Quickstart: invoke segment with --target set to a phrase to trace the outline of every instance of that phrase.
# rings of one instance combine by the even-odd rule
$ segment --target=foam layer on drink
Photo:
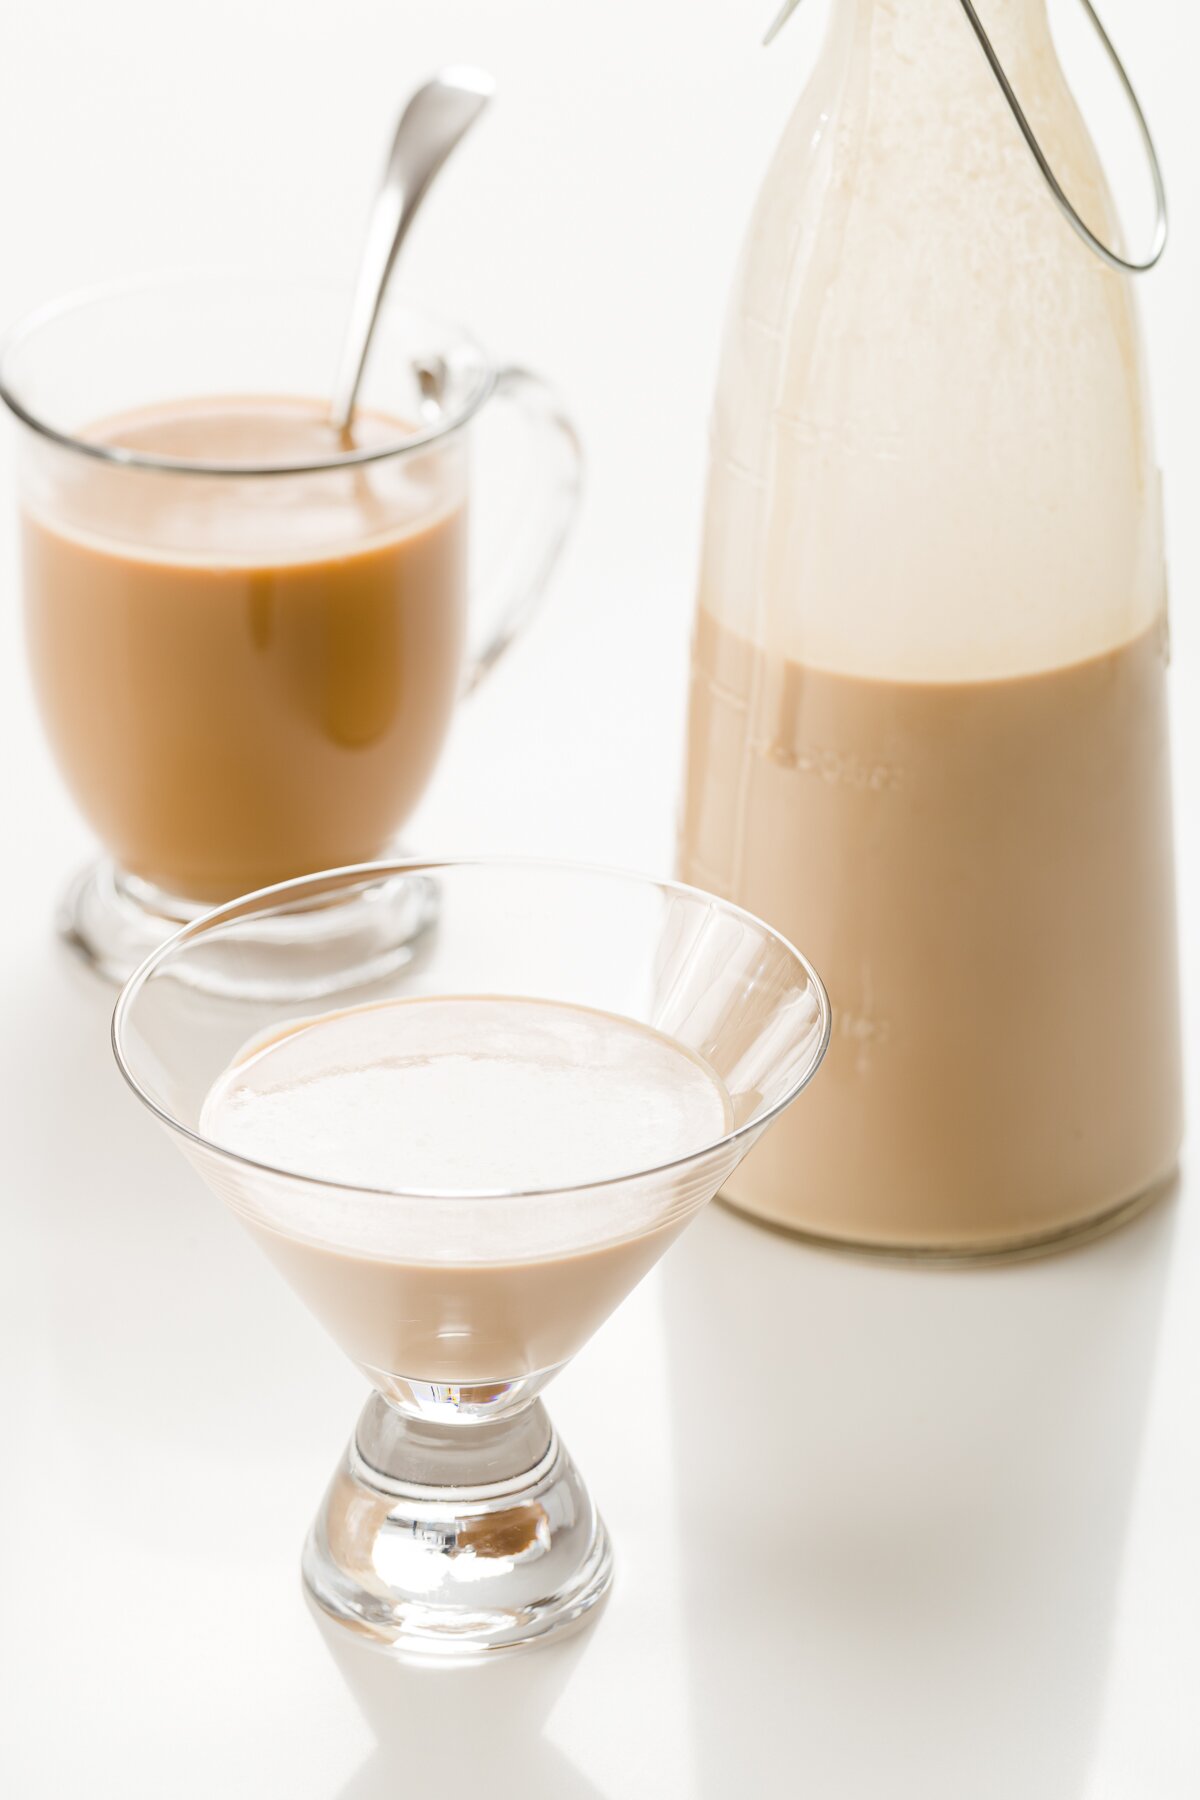
[[[205,1102],[201,1130],[214,1141],[256,1161],[339,1184],[401,1190],[537,1190],[593,1183],[670,1162],[719,1139],[727,1128],[730,1106],[718,1078],[699,1058],[665,1035],[629,1019],[595,1010],[533,999],[450,997],[394,1001],[331,1013],[252,1048],[217,1081]]]

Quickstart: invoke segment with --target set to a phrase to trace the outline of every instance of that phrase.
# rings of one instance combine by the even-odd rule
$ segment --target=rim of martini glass
[[[599,1192],[645,1179],[671,1176],[686,1170],[765,1127],[803,1091],[819,1067],[831,1038],[832,1014],[824,983],[810,961],[781,933],[747,909],[690,884],[597,864],[539,857],[461,856],[361,863],[318,872],[256,890],[205,913],[183,926],[146,958],[126,981],[114,1008],[110,1034],[113,1052],[122,1076],[137,1098],[165,1127],[227,1163],[320,1190],[437,1203],[537,1199]],[[287,907],[288,897],[322,882],[389,879],[406,875],[430,874],[453,869],[545,871],[635,884],[661,892],[697,899],[749,924],[774,943],[803,970],[816,1002],[820,1026],[819,1040],[798,1074],[777,1102],[684,1156],[593,1180],[540,1187],[462,1189],[376,1186],[311,1175],[279,1164],[263,1162],[228,1149],[185,1124],[155,1100],[134,1074],[122,1045],[127,1019],[144,986],[161,966],[186,949],[189,943],[224,923],[272,916]]]

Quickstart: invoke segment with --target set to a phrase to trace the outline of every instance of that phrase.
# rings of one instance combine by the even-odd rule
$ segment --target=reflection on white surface
[[[686,1565],[685,1628],[700,1790],[707,1800],[740,1793],[777,1793],[781,1769],[794,1769],[794,1792],[847,1800],[1078,1800],[1087,1790],[1104,1695],[1115,1600],[1154,1359],[1174,1213],[1169,1199],[1117,1234],[1068,1255],[1023,1265],[955,1272],[887,1267],[812,1249],[711,1206],[663,1265],[662,1282]]]
[[[586,1631],[530,1654],[494,1657],[460,1669],[409,1663],[358,1639],[311,1606],[310,1612],[334,1662],[376,1740],[374,1751],[339,1791],[335,1800],[394,1800],[399,1790],[446,1800],[475,1800],[483,1791],[493,1797],[518,1792],[528,1800],[601,1800],[601,1793],[544,1734],[545,1721],[576,1670],[586,1639]]]

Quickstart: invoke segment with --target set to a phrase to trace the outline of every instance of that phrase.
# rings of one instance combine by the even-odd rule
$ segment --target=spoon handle
[[[345,430],[350,423],[383,296],[401,245],[432,181],[454,148],[486,107],[495,89],[491,77],[477,68],[446,68],[412,95],[400,119],[385,172],[372,209],[334,389],[331,419],[336,429]]]

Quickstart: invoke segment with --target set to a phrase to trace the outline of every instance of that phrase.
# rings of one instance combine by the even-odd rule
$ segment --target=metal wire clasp
[[[1111,268],[1136,275],[1152,269],[1161,258],[1168,239],[1167,203],[1162,170],[1146,118],[1127,72],[1091,1],[1080,0],[1116,71],[1134,115],[1149,162],[1155,194],[1156,214],[1155,232],[1149,255],[1143,261],[1128,260],[1100,240],[1080,215],[1059,182],[1016,95],[993,44],[971,0],[959,1],[1026,143],[1045,180],[1056,205],[1080,238]],[[798,6],[801,0],[786,0],[763,40],[767,45],[776,37]]]

